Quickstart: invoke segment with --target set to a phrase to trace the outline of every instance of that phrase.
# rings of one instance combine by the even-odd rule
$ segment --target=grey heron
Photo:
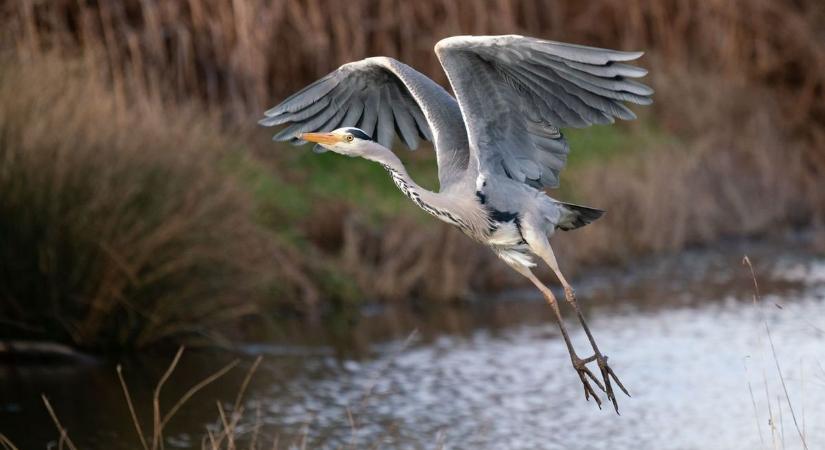
[[[643,53],[610,50],[513,35],[494,36],[455,36],[438,41],[434,50],[451,84],[455,97],[426,76],[390,57],[372,57],[344,65],[268,110],[259,124],[266,126],[289,124],[272,138],[297,144],[315,142],[317,152],[330,151],[349,156],[366,158],[383,166],[401,191],[423,210],[448,224],[455,225],[473,239],[491,248],[506,264],[535,284],[551,307],[587,400],[592,396],[601,409],[602,402],[592,385],[598,386],[619,413],[613,383],[629,394],[599,349],[577,303],[574,291],[560,270],[549,239],[557,229],[572,231],[601,217],[603,210],[557,201],[546,194],[545,189],[556,188],[570,148],[559,128],[613,123],[614,118],[629,120],[637,117],[623,102],[650,105],[653,89],[632,79],[646,75],[646,69],[624,63],[639,58]],[[412,150],[424,139],[435,144],[440,189],[435,193],[416,185],[390,147],[396,135]],[[532,273],[536,257],[547,264],[563,287],[566,301],[572,306],[594,352],[583,359],[575,351],[553,292]],[[587,365],[595,361],[600,372],[600,380]]]

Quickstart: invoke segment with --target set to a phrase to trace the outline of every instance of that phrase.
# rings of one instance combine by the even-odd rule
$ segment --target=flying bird
[[[624,63],[639,58],[643,53],[610,50],[513,35],[494,36],[455,36],[438,41],[434,50],[451,84],[455,97],[425,75],[390,57],[373,57],[346,64],[269,109],[259,124],[266,126],[288,124],[272,140],[316,144],[315,150],[368,159],[383,166],[399,189],[424,211],[458,228],[473,239],[489,247],[502,261],[535,284],[551,307],[587,400],[592,396],[600,408],[602,403],[593,386],[598,387],[619,412],[613,385],[630,395],[599,349],[577,303],[574,291],[562,273],[548,238],[558,230],[572,230],[591,223],[603,215],[603,210],[564,202],[549,197],[544,189],[557,188],[570,148],[560,129],[613,123],[615,118],[630,120],[637,116],[623,103],[650,104],[653,89],[632,79],[645,76],[646,69]],[[390,148],[396,135],[409,149],[416,149],[422,139],[434,143],[438,166],[439,192],[433,192],[418,186]],[[540,260],[548,265],[563,287],[566,301],[573,307],[594,354],[583,358],[576,353],[553,292],[530,271]],[[595,361],[600,378],[587,366]]]

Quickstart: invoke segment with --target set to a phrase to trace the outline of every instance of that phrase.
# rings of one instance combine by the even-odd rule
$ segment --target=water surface
[[[245,402],[248,423],[262,423],[267,437],[278,435],[283,449],[306,443],[308,448],[497,449],[716,449],[801,448],[799,434],[804,433],[810,449],[825,445],[825,261],[803,250],[777,255],[774,248],[753,250],[762,289],[761,309],[752,304],[752,281],[740,263],[742,247],[696,252],[648,261],[633,270],[602,270],[576,282],[596,338],[633,396],[619,398],[621,415],[586,401],[547,307],[528,290],[478,302],[475,306],[414,313],[394,310],[367,310],[367,318],[341,335],[314,332],[283,345],[263,344],[245,347],[242,366],[248,367],[254,354],[265,354],[264,362],[253,380]],[[0,367],[0,430],[24,448],[42,448],[57,437],[38,399],[41,392],[48,394],[76,442],[85,448],[128,449],[138,448],[112,364],[51,367]],[[231,403],[244,374],[240,368],[198,395],[170,425],[168,445],[174,448],[199,448],[204,428],[215,424],[217,399]],[[187,354],[167,387],[166,407],[192,384],[237,355],[199,352]],[[144,406],[170,355],[126,361],[124,369],[138,403]],[[767,319],[793,410],[792,414],[771,353],[763,318]],[[581,331],[573,334],[582,355],[587,347]],[[240,434],[249,437],[250,427],[241,427]],[[148,408],[140,407],[141,413],[148,419]]]

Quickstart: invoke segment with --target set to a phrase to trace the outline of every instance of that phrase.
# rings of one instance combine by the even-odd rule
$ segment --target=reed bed
[[[203,121],[179,108],[174,115],[162,108],[120,110],[104,87],[82,78],[83,69],[52,60],[16,68],[5,67],[0,75],[0,309],[3,325],[0,336],[60,341],[95,350],[139,348],[184,336],[206,339],[219,336],[220,326],[256,312],[256,297],[268,277],[262,273],[278,247],[252,220],[251,199],[221,168],[224,140]]]
[[[680,71],[688,67],[699,67],[729,79],[771,86],[788,99],[781,105],[792,124],[804,126],[809,120],[825,121],[825,48],[822,44],[825,9],[817,0],[778,2],[762,0],[711,1],[693,0],[601,0],[584,3],[567,0],[467,1],[434,0],[415,2],[399,0],[354,0],[344,4],[331,0],[174,0],[80,1],[60,0],[45,2],[26,0],[5,5],[3,21],[7,42],[27,58],[51,51],[92,60],[102,55],[101,72],[122,97],[136,99],[160,97],[181,100],[197,97],[221,111],[256,115],[267,105],[343,63],[369,55],[389,55],[406,61],[442,82],[446,81],[431,49],[438,39],[455,34],[489,34],[518,33],[603,46],[646,50],[663,59],[657,70]]]
[[[454,230],[403,215],[370,222],[368,207],[340,202],[324,213],[320,231],[309,219],[276,226],[289,229],[285,236],[263,231],[254,217],[263,206],[240,187],[221,161],[240,147],[273,178],[294,178],[285,153],[251,138],[255,117],[282,97],[347,61],[373,55],[395,56],[445,84],[446,80],[431,49],[438,39],[455,34],[519,33],[591,45],[649,51],[643,62],[657,91],[654,110],[642,112],[642,120],[672,138],[624,156],[569,169],[562,177],[573,200],[609,210],[604,220],[555,240],[566,271],[604,262],[624,262],[640,254],[669,251],[730,236],[757,235],[797,226],[822,225],[825,213],[825,19],[825,7],[818,1],[595,0],[449,1],[356,0],[344,3],[327,0],[99,0],[20,1],[0,5],[0,52],[10,70],[0,79],[3,152],[0,180],[30,189],[16,204],[6,199],[16,190],[3,190],[7,226],[42,234],[18,234],[16,251],[54,241],[66,249],[77,235],[90,244],[72,256],[102,270],[96,287],[82,270],[63,280],[48,269],[25,293],[6,276],[0,294],[11,300],[3,312],[25,328],[48,312],[63,341],[84,342],[115,323],[149,323],[136,318],[174,310],[173,305],[201,305],[209,311],[178,310],[202,325],[225,306],[236,316],[263,308],[296,312],[300,317],[317,319],[327,311],[364,301],[403,301],[411,297],[444,302],[520,282],[502,264]],[[167,255],[159,269],[187,275],[166,284],[154,282],[149,256]],[[163,199],[147,221],[127,209],[145,196]],[[185,326],[151,325],[159,337],[206,328],[184,320]],[[165,254],[154,240],[141,249],[152,229],[169,230]],[[72,196],[66,180],[75,180],[96,195]],[[75,223],[79,234],[57,233],[45,224]],[[45,267],[60,259],[29,258],[30,267]],[[81,317],[80,324],[56,322],[57,313]],[[173,250],[190,244],[201,250],[178,257]],[[62,222],[67,205],[76,205],[73,222]],[[130,342],[148,343],[157,340],[128,333]],[[150,313],[134,310],[146,295]],[[101,229],[88,228],[89,218],[102,218]],[[623,130],[633,135],[641,125],[628,123]],[[283,222],[285,215],[276,208],[269,216]],[[32,312],[20,301],[35,298]],[[22,213],[33,205],[40,215]]]

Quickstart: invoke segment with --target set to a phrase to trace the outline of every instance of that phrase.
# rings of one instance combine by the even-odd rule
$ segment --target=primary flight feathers
[[[565,165],[570,147],[558,129],[612,123],[615,118],[630,120],[636,115],[622,103],[650,104],[653,89],[632,79],[646,75],[647,70],[624,63],[639,58],[643,52],[624,52],[569,44],[513,35],[499,36],[457,36],[438,41],[435,51],[451,83],[456,99],[422,74],[391,58],[375,57],[347,64],[303,89],[268,111],[260,123],[267,126],[287,124],[273,139],[299,143],[298,134],[305,132],[326,132],[340,127],[353,126],[363,130],[384,146],[390,147],[396,135],[411,149],[417,148],[421,139],[434,141],[439,161],[439,177],[443,185],[450,182],[449,172],[466,169],[471,158],[475,158],[480,173],[503,175],[539,188],[558,186],[559,174]]]

